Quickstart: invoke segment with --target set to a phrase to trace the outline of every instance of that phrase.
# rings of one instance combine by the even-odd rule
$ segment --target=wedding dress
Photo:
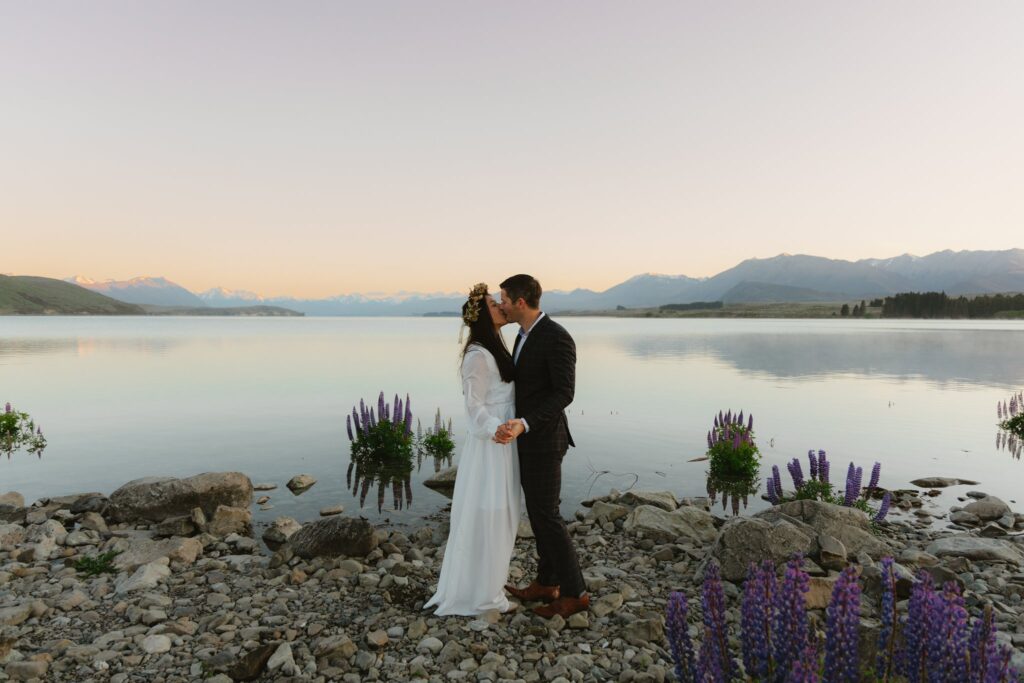
[[[514,416],[514,384],[502,382],[493,354],[475,343],[466,352],[462,366],[462,382],[469,431],[459,460],[450,518],[450,529],[436,593],[423,607],[437,606],[436,614],[473,616],[494,609],[504,612],[510,608],[504,591],[520,516],[520,478],[516,444],[501,445],[492,440],[498,426]]]

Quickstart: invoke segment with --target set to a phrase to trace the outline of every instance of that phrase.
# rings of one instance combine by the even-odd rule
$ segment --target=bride
[[[515,402],[512,358],[500,334],[500,328],[508,323],[498,304],[488,293],[486,283],[474,286],[462,309],[462,318],[470,333],[462,353],[461,375],[469,432],[460,457],[450,516],[450,529],[436,593],[423,607],[437,607],[436,615],[477,615],[493,609],[505,612],[515,608],[508,600],[504,591],[520,516],[520,481],[516,442],[498,443],[494,440],[498,426],[514,417]]]

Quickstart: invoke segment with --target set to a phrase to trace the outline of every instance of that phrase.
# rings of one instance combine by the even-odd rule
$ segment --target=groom
[[[559,510],[562,459],[573,442],[564,411],[574,398],[576,353],[573,339],[564,328],[550,319],[539,308],[542,291],[539,281],[528,275],[518,274],[501,283],[501,309],[509,320],[521,325],[513,350],[513,360],[515,364],[516,418],[500,426],[494,439],[503,443],[518,438],[521,483],[539,558],[537,578],[525,588],[505,586],[510,595],[524,601],[543,601],[550,604],[534,608],[534,612],[547,619],[559,613],[563,618],[588,608],[590,601],[572,542]]]

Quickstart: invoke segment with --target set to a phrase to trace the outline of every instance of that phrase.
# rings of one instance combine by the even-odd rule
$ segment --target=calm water
[[[205,471],[240,470],[257,482],[276,482],[271,511],[256,513],[264,522],[282,513],[307,521],[322,507],[342,503],[347,511],[379,520],[374,494],[363,509],[344,486],[349,453],[343,417],[360,398],[410,393],[415,413],[428,423],[437,408],[453,419],[460,444],[464,427],[457,363],[457,319],[261,318],[1,318],[0,323],[0,398],[35,416],[51,443],[40,461],[21,452],[0,465],[0,490],[19,490],[29,499],[92,490],[108,493],[127,480],[150,475],[187,476]],[[813,448],[827,450],[840,476],[851,458],[866,468],[880,460],[883,486],[898,487],[922,475],[976,478],[984,490],[1012,500],[1024,483],[1024,463],[996,447],[995,404],[1024,385],[1024,322],[689,320],[560,318],[577,340],[579,360],[576,400],[569,411],[577,446],[565,459],[563,509],[570,514],[587,495],[630,486],[673,490],[679,495],[703,495],[706,463],[686,461],[703,453],[705,433],[719,408],[752,412],[767,470]],[[445,505],[447,500],[419,484],[434,469],[426,464],[413,478],[414,505],[401,513],[385,509],[383,518],[408,523]],[[311,473],[320,483],[296,498],[282,485],[297,473]]]

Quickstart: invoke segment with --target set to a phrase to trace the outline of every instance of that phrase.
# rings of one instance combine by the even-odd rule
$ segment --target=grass
[[[20,314],[27,315],[141,315],[144,311],[136,305],[124,303],[76,285],[56,279],[30,276],[14,276],[0,275],[0,315]]]
[[[89,577],[97,576],[104,573],[109,573],[113,574],[120,571],[113,566],[113,561],[121,551],[114,550],[96,555],[82,557],[75,562],[75,570]]]

